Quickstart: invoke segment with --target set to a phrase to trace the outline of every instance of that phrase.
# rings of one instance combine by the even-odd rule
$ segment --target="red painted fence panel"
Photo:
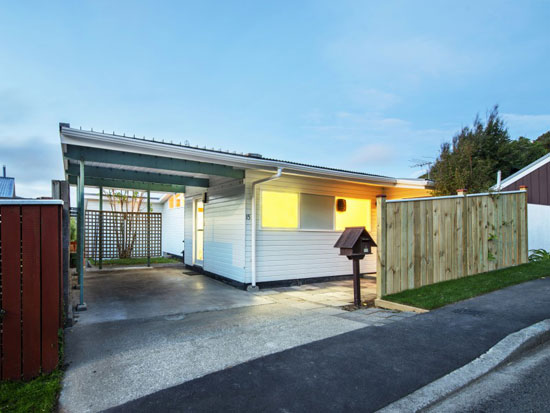
[[[22,351],[23,359],[23,378],[31,378],[39,374],[41,361],[40,336],[41,323],[40,322],[40,310],[41,270],[40,266],[41,222],[41,215],[40,206],[36,205],[22,206],[22,289],[23,315],[22,313],[23,331]]]
[[[0,377],[4,380],[30,379],[42,372],[51,372],[58,364],[58,331],[62,322],[62,288],[61,205],[53,204],[5,205],[0,202],[0,285],[1,297],[0,306],[5,313],[0,319],[1,326]]]
[[[49,371],[54,369],[58,360],[58,349],[59,307],[59,280],[61,279],[59,263],[60,254],[59,247],[59,243],[57,239],[52,239],[51,235],[59,231],[59,210],[51,208],[42,208],[42,217],[41,221],[42,233],[42,257],[41,261],[42,269],[42,366],[44,370]]]
[[[21,379],[21,259],[20,255],[21,241],[20,206],[3,206],[0,210],[1,216],[2,276],[2,308],[5,312],[2,321],[2,377],[6,379]]]

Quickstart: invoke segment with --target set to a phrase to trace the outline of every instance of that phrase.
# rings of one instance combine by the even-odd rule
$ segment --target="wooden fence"
[[[103,211],[102,236],[100,236],[100,211],[92,210],[87,210],[85,220],[85,254],[87,258],[99,259],[100,243],[102,237],[103,259],[120,258],[120,249],[126,249],[131,245],[131,257],[148,257],[148,239],[150,244],[150,256],[155,257],[162,255],[161,243],[162,235],[162,213],[130,212],[121,212]]]
[[[0,377],[5,380],[29,379],[41,373],[54,370],[58,362],[58,331],[62,326],[62,223],[61,219],[62,207],[61,201],[19,201],[18,205],[13,201],[0,201],[0,305],[2,312],[0,319]]]
[[[527,232],[527,192],[523,190],[508,192],[451,196],[387,201],[383,195],[377,198],[377,237],[378,248],[377,281],[378,297],[422,286],[524,263],[528,261]]]

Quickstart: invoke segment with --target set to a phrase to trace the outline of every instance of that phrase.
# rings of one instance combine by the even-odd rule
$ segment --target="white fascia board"
[[[550,162],[550,152],[542,157],[505,179],[500,182],[500,188],[505,187],[515,182],[529,174],[537,169],[542,166]],[[498,189],[496,184],[491,187],[492,190],[498,190]]]
[[[360,174],[341,171],[333,171],[311,166],[307,166],[258,158],[249,158],[229,153],[208,152],[204,150],[181,146],[167,145],[161,142],[153,142],[134,138],[89,131],[85,131],[63,127],[60,134],[62,144],[80,146],[95,147],[93,148],[121,151],[202,162],[211,163],[216,163],[242,169],[257,169],[270,168],[270,173],[282,167],[286,173],[293,172],[334,179],[348,179],[354,182],[360,182],[390,186],[401,187],[422,188],[430,185],[429,181],[412,179],[411,180]]]

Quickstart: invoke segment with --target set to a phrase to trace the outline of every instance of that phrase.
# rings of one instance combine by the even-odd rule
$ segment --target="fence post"
[[[78,262],[77,266],[78,270],[80,289],[80,298],[79,303],[76,308],[77,311],[84,311],[88,308],[84,302],[84,294],[83,287],[84,279],[83,281],[84,273],[84,263],[85,223],[85,216],[84,193],[85,183],[84,160],[79,161],[80,170],[78,182],[78,226],[77,230],[79,235],[78,240]]]
[[[387,253],[387,212],[386,195],[377,195],[376,199],[377,205],[377,262],[377,298],[382,298],[387,292],[387,259],[386,261]]]
[[[72,325],[72,313],[69,309],[69,290],[70,286],[69,273],[69,261],[70,255],[69,251],[70,239],[70,184],[66,181],[52,180],[52,198],[57,199],[61,199],[64,203],[62,209],[62,266],[62,288],[61,295],[63,306],[63,312],[59,312],[62,319],[64,313],[68,325]]]
[[[521,231],[520,248],[520,263],[527,263],[529,254],[528,245],[528,195],[527,191],[528,187],[523,185],[518,188],[523,192],[520,202],[520,224],[522,227]]]
[[[103,259],[103,188],[101,185],[99,188],[99,269],[102,269]]]
[[[457,189],[457,195],[463,197],[461,201],[457,206],[457,219],[461,219],[461,234],[460,245],[458,250],[461,254],[460,269],[461,273],[457,276],[460,278],[466,276],[468,272],[468,246],[467,239],[468,223],[467,204],[468,200],[467,195],[467,189]]]
[[[147,193],[147,267],[151,267],[151,262],[150,238],[150,232],[151,228],[150,227],[151,209],[150,194],[150,190],[148,190]]]

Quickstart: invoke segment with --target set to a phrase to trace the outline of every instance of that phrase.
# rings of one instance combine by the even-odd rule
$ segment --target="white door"
[[[194,200],[195,207],[194,216],[195,217],[194,228],[194,264],[196,265],[203,266],[203,262],[204,258],[203,256],[204,238],[204,205],[202,200]]]

